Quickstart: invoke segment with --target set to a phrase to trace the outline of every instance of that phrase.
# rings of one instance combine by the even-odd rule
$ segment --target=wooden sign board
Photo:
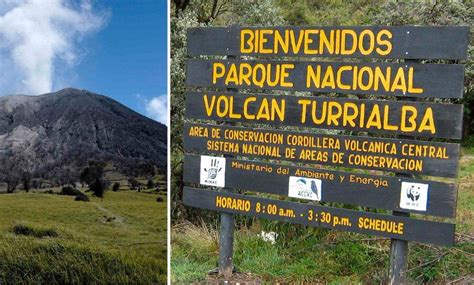
[[[375,63],[335,62],[274,61],[266,60],[202,60],[192,59],[187,61],[186,85],[190,87],[203,87],[280,90],[293,91],[328,92],[375,95],[390,95],[408,97],[455,98],[461,98],[463,94],[464,72],[464,66],[459,64]]]
[[[195,28],[188,29],[187,36],[187,53],[192,56],[205,55],[265,56],[285,56],[312,57],[387,58],[414,59],[456,59],[460,60],[468,58],[466,52],[469,41],[469,27],[427,27],[415,26],[379,27],[358,26],[360,27],[217,27]]]
[[[192,56],[205,55],[245,56],[245,60],[235,59],[190,59],[187,63],[186,87],[211,88],[214,92],[188,92],[186,96],[186,118],[227,122],[254,123],[280,127],[287,126],[425,138],[460,139],[463,109],[461,105],[377,100],[240,93],[230,93],[228,89],[301,91],[306,92],[394,96],[410,98],[463,98],[464,64],[441,64],[387,61],[386,59],[433,59],[466,60],[469,40],[469,27],[231,27],[227,28],[194,28],[188,30],[188,54]],[[229,214],[239,214],[318,227],[348,231],[392,238],[394,246],[406,246],[401,240],[453,246],[455,225],[451,224],[413,219],[403,216],[387,215],[314,205],[313,202],[333,202],[410,213],[447,217],[455,217],[457,186],[453,184],[407,178],[341,171],[338,167],[387,171],[399,174],[456,177],[458,170],[459,144],[362,136],[334,135],[241,127],[185,123],[184,128],[184,151],[201,155],[185,155],[184,182],[211,187],[224,187],[278,195],[312,202],[299,203],[221,192],[184,187],[184,203],[190,206],[222,212],[223,229],[222,272],[231,268],[231,229]],[[382,59],[378,61],[324,61],[326,57],[343,58]],[[291,162],[334,166],[333,170],[297,166]],[[320,61],[288,60],[289,57],[306,57]],[[272,162],[246,160],[246,159],[268,159]],[[403,268],[403,261],[393,267]],[[404,258],[395,252],[397,261]],[[227,88],[227,93],[214,91]]]
[[[212,158],[208,161],[217,161],[215,168],[220,170],[213,180],[218,180],[223,177],[225,187],[279,195],[311,201],[334,202],[390,210],[401,211],[446,217],[455,217],[457,186],[453,184],[389,176],[370,175],[353,172],[346,172],[261,162],[248,160],[240,160],[228,158]],[[210,163],[206,164],[205,159],[209,158],[194,155],[185,155],[183,181],[210,186],[214,185],[211,180],[206,182],[208,170],[212,167]]]
[[[384,215],[345,209],[327,207],[308,204],[261,198],[237,194],[220,192],[184,187],[184,193],[183,200],[185,205],[205,209],[249,216],[324,228],[340,230],[403,240],[439,245],[452,246],[454,242],[454,236],[455,224],[419,220],[405,217]]]
[[[202,124],[195,124],[185,123],[184,128],[184,148],[186,152],[214,154],[221,154],[282,160],[299,161],[308,163],[366,169],[390,171],[400,173],[409,173],[448,177],[456,177],[458,169],[459,145],[455,144],[407,140],[320,134],[270,130]]]
[[[350,131],[362,131],[372,133],[397,134],[426,137],[460,139],[462,135],[463,104],[444,104],[422,103],[381,100],[365,100],[319,97],[270,95],[239,93],[211,92],[187,92],[186,97],[186,117],[192,119],[201,119],[233,122],[262,123],[277,126],[291,126],[330,129],[338,129]]]

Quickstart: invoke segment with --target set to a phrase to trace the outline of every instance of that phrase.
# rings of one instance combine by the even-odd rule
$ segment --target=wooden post
[[[219,275],[229,278],[232,276],[233,268],[233,252],[234,230],[234,215],[232,214],[221,212],[220,215],[220,245],[219,268]],[[229,192],[226,188],[224,192]]]
[[[220,276],[224,276],[226,278],[231,278],[233,271],[233,253],[234,231],[234,215],[232,214],[221,212],[220,215],[220,250],[218,270]],[[237,90],[233,88],[228,88],[227,91],[232,92],[236,92]],[[222,192],[230,192],[230,188],[224,188]],[[228,59],[235,59],[235,56],[227,56]],[[235,125],[232,123],[224,123],[227,125]],[[227,155],[223,157],[233,157],[228,155]]]
[[[395,285],[402,284],[406,284],[406,277],[408,258],[408,241],[401,240],[395,239],[391,239],[390,263],[389,274],[389,284]],[[393,215],[399,216],[410,217],[410,214],[405,212],[393,211]],[[415,178],[415,176],[408,174],[396,173],[396,176],[402,178]],[[413,97],[398,97],[397,100],[413,101],[417,101],[417,98]],[[411,136],[399,136],[399,138],[408,139],[415,139]],[[414,63],[419,62],[418,60],[405,60],[406,63]]]
[[[391,239],[390,261],[389,276],[389,284],[394,285],[402,284],[406,284],[406,275],[408,259],[408,241],[395,239]],[[414,175],[400,173],[396,173],[395,177],[400,177],[400,179],[407,178],[415,178]],[[391,212],[395,216],[399,216],[408,217],[411,215],[406,212],[396,211]],[[410,136],[399,136],[399,138],[408,139],[414,139]],[[404,98],[408,101],[416,101],[416,98]]]
[[[390,264],[389,274],[390,282],[389,284],[397,285],[398,284],[406,284],[406,277],[408,254],[408,241],[401,240],[395,239],[391,239]],[[398,216],[402,216],[409,217],[409,213],[393,211],[393,215]],[[405,175],[405,177],[410,177],[410,175]],[[402,177],[400,174],[396,176]]]

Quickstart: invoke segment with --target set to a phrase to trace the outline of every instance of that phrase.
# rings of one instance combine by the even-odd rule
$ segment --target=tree
[[[68,167],[66,168],[61,168],[57,171],[56,175],[56,179],[60,185],[68,185],[75,186],[75,181],[77,181],[77,177],[74,177],[78,174],[74,175],[74,171],[70,170],[72,169]]]
[[[155,167],[152,163],[142,162],[144,163],[139,163],[135,168],[136,171],[133,176],[154,176],[155,174]]]
[[[0,180],[7,183],[7,193],[13,193],[21,181],[20,156],[21,155],[11,150],[2,155],[0,158]]]
[[[93,195],[103,200],[105,191],[106,190],[107,182],[103,179],[96,179],[90,186],[89,184],[89,188],[93,193]]]
[[[148,177],[147,185],[147,189],[152,189],[155,185],[151,177],[149,179]]]
[[[22,172],[22,177],[21,181],[23,185],[23,190],[27,191],[28,193],[31,186],[31,177],[32,179],[30,172],[27,170]]]
[[[80,182],[84,182],[88,185],[89,189],[93,194],[95,196],[103,199],[104,195],[107,185],[107,181],[103,177],[104,173],[105,163],[96,161],[90,161],[88,167],[84,168],[80,175]]]
[[[179,12],[183,11],[189,4],[190,2],[190,0],[173,0],[172,2],[174,5],[175,10],[174,10],[176,15],[180,13]]]
[[[140,186],[140,184],[134,177],[130,177],[128,180],[130,187],[131,190],[138,190],[139,186]]]
[[[18,185],[20,184],[20,178],[19,176],[15,174],[12,174],[5,178],[5,180],[7,184],[7,193],[13,193]]]
[[[117,192],[118,191],[120,187],[120,183],[119,182],[115,182],[113,185],[113,189],[112,187],[113,192]]]
[[[276,0],[275,3],[281,10],[284,18],[288,24],[298,26],[310,25],[317,26],[361,25],[370,24],[370,19],[368,16],[368,11],[373,7],[384,4],[384,2],[379,0],[353,0],[351,1],[337,0]]]
[[[221,15],[229,11],[230,6],[231,8],[232,0],[196,0],[192,1],[188,0],[174,0],[172,1],[174,8],[174,14],[177,15],[184,11],[192,9],[196,14],[197,18],[200,23],[208,24],[217,18]]]

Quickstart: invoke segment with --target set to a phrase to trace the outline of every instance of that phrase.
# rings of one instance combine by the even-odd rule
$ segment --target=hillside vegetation
[[[144,283],[166,283],[166,194],[148,193],[132,191],[121,191],[117,192],[107,191],[103,201],[87,193],[91,202],[76,202],[72,196],[22,192],[0,195],[0,280],[0,284],[11,283],[79,283],[83,284],[96,283],[131,283],[139,280]],[[165,201],[157,203],[158,196]]]

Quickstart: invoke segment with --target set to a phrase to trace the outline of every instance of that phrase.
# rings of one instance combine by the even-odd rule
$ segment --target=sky
[[[167,0],[0,0],[0,95],[17,94],[38,95],[70,87],[87,90],[110,97],[140,113],[167,125]]]

